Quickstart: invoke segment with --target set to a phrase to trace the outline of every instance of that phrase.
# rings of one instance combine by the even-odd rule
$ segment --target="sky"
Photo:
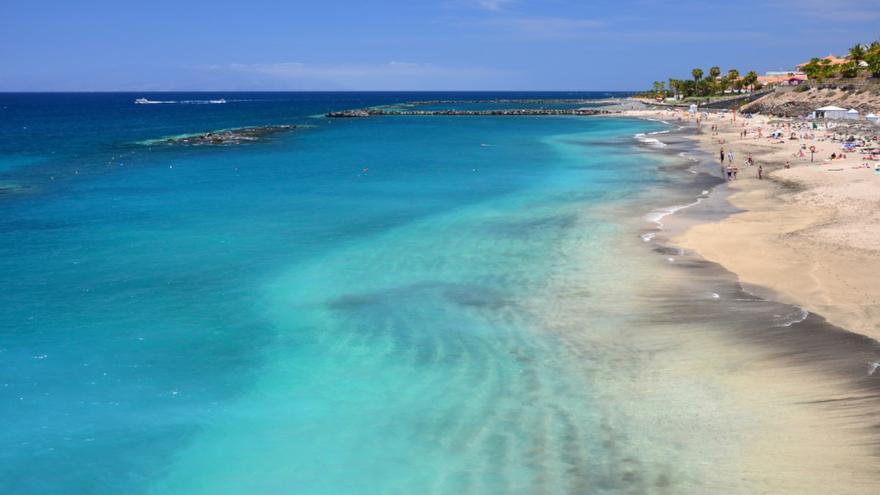
[[[649,88],[653,80],[688,78],[693,67],[765,71],[787,69],[814,56],[843,53],[857,41],[869,42],[880,38],[880,0],[657,1],[647,0],[392,0],[378,1],[154,0],[150,2],[78,0],[3,0],[0,4],[0,91],[367,90],[633,90]]]

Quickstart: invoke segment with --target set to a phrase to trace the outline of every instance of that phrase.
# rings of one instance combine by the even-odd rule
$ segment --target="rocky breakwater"
[[[427,105],[450,104],[472,103],[495,104],[558,104],[595,105],[613,103],[619,102],[621,100],[613,98],[599,99],[566,98],[512,99],[501,98],[499,99],[457,99],[435,100],[411,100],[406,102],[407,105]]]
[[[555,116],[568,115],[585,116],[610,114],[614,111],[591,108],[567,109],[502,109],[468,110],[445,109],[441,110],[407,110],[371,108],[330,112],[324,115],[329,118],[360,118],[374,116]]]
[[[200,146],[209,145],[216,146],[242,144],[258,141],[279,133],[290,131],[297,127],[293,125],[270,125],[266,126],[246,127],[175,136],[145,141],[140,144],[155,145],[164,145]]]

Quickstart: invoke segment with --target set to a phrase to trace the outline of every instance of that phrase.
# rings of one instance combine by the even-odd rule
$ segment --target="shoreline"
[[[723,192],[724,198],[736,211],[719,219],[689,225],[671,239],[671,244],[696,253],[705,259],[719,264],[736,274],[742,284],[759,296],[798,306],[825,318],[834,325],[880,341],[880,288],[870,282],[880,279],[880,264],[876,260],[880,252],[880,200],[880,175],[873,173],[874,161],[867,170],[861,156],[830,162],[823,156],[834,151],[835,143],[826,140],[806,142],[817,147],[816,161],[794,157],[800,141],[768,145],[765,139],[739,139],[742,118],[733,127],[729,114],[713,114],[690,138],[696,149],[717,163],[719,147],[732,152],[740,173],[737,179],[723,183],[713,194]],[[659,121],[681,117],[688,122],[685,112],[647,109],[624,111],[616,115]],[[769,118],[758,117],[747,122],[752,133],[758,125],[767,128]],[[757,165],[748,168],[743,162],[749,153]],[[764,180],[756,178],[758,163],[764,167]],[[718,124],[718,133],[705,132]],[[771,119],[775,121],[790,123],[790,119]],[[791,168],[785,168],[785,161],[791,162]]]
[[[872,460],[877,455],[876,420],[873,415],[880,397],[880,385],[873,375],[880,357],[876,339],[835,324],[820,312],[807,309],[797,301],[783,299],[770,290],[745,282],[736,270],[687,246],[680,240],[709,226],[717,226],[749,213],[741,203],[730,199],[740,192],[723,181],[702,191],[693,202],[655,209],[643,216],[644,222],[657,223],[657,229],[645,229],[641,240],[674,270],[658,272],[658,277],[670,279],[678,294],[660,286],[659,312],[646,323],[666,322],[669,330],[640,339],[659,339],[661,348],[681,347],[681,351],[671,353],[666,359],[683,375],[714,376],[725,392],[725,403],[701,418],[716,423],[738,446],[734,472],[742,473],[742,485],[730,486],[730,472],[708,484],[731,494],[747,487],[769,493],[871,493],[879,474]],[[693,162],[690,172],[717,177],[699,139],[704,133],[693,134],[694,125],[676,129],[672,118],[669,145],[656,151],[670,153],[681,149],[681,140],[694,147],[694,154],[679,154]],[[660,390],[669,386],[665,379],[653,385]],[[772,181],[762,181],[772,188],[783,187]]]

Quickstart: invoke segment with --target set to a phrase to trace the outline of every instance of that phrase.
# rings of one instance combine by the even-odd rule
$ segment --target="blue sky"
[[[880,2],[848,0],[691,1],[609,0],[527,0],[243,1],[79,1],[12,0],[0,2],[0,91],[296,90],[624,90],[648,88],[653,80],[688,76],[693,66],[764,70],[784,69],[815,55],[842,53],[856,41],[871,41],[880,37]]]

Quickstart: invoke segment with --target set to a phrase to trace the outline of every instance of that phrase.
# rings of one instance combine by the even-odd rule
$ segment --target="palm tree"
[[[686,85],[683,83],[687,82],[680,80],[672,78],[669,80],[668,87],[673,91],[675,96],[681,95],[685,97],[686,89]]]
[[[654,81],[653,84],[653,89],[656,94],[658,97],[662,95],[665,91],[665,83],[662,81]]]
[[[695,82],[701,80],[703,76],[703,70],[699,68],[694,68],[691,73]]]
[[[741,87],[741,83],[739,80],[740,75],[738,69],[730,69],[727,75],[728,83],[732,88],[738,89]]]
[[[721,69],[717,66],[714,66],[709,69],[709,73],[711,81],[711,87],[712,85],[711,91],[716,92],[719,90],[718,78],[721,73]]]
[[[847,58],[856,63],[863,60],[866,55],[866,50],[864,44],[858,43],[849,49],[849,54]]]
[[[750,71],[743,77],[743,84],[747,87],[751,87],[754,91],[754,86],[758,79],[758,74],[754,71]]]

